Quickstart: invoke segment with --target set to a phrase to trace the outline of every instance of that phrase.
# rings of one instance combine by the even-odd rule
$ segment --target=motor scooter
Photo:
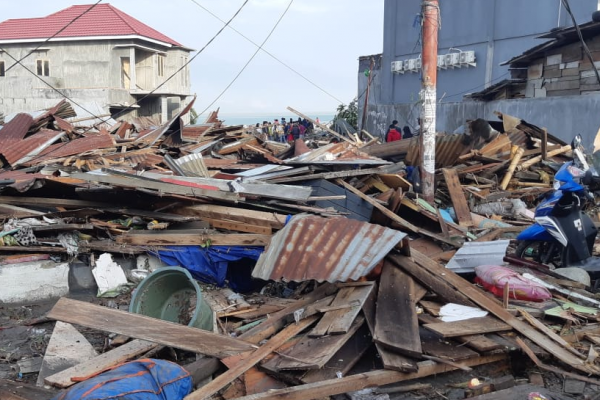
[[[589,166],[584,156],[581,136],[577,135],[572,143],[573,155],[573,160],[563,164],[554,176],[554,191],[547,193],[536,209],[534,217],[535,223],[517,236],[518,245],[514,255],[519,257],[532,259],[545,264],[552,264],[556,267],[579,267],[589,272],[593,279],[600,278],[600,258],[592,256],[593,248],[598,231],[594,223],[588,215],[582,210],[585,204],[593,203],[594,198],[590,191],[590,186],[600,186],[600,178],[593,167]]]

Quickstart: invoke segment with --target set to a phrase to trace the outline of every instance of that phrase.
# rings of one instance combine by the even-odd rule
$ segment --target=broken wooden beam
[[[65,298],[61,298],[48,314],[48,318],[56,320],[84,326],[89,328],[121,334],[127,336],[210,356],[221,358],[247,351],[252,350],[254,346],[241,340],[203,330],[132,313],[109,308],[81,301]]]
[[[245,358],[235,366],[217,377],[209,383],[185,397],[185,400],[203,400],[208,398],[223,388],[259,362],[287,341],[305,329],[319,318],[314,316],[303,320],[296,324],[291,324],[272,338],[266,343]]]
[[[130,342],[67,369],[45,378],[44,382],[49,385],[55,386],[59,388],[66,388],[93,375],[143,354],[157,347],[158,344],[142,340],[134,340]]]
[[[420,378],[442,373],[456,370],[458,368],[445,364],[440,364],[430,361],[418,362],[419,372],[407,373],[385,370],[379,370],[308,384],[300,385],[284,389],[273,390],[248,396],[241,397],[237,400],[279,400],[284,398],[287,400],[297,400],[318,399],[337,394],[360,390],[369,387],[380,386],[398,382]],[[506,355],[490,355],[466,360],[462,362],[463,366],[474,366],[496,362],[506,359]]]
[[[418,285],[410,276],[390,262],[385,260],[380,281],[376,307],[374,341],[397,352],[412,357],[419,358],[422,354],[421,342],[419,332],[419,324],[416,309],[416,294]]]
[[[272,235],[256,234],[237,234],[215,233],[208,233],[204,230],[191,230],[187,231],[132,231],[117,237],[116,243],[143,246],[160,246],[183,245],[207,245],[205,244],[220,246],[266,246],[270,241]]]
[[[466,199],[456,170],[445,168],[442,170],[448,189],[453,206],[460,226],[468,227],[473,226],[473,221],[471,217],[471,213]]]

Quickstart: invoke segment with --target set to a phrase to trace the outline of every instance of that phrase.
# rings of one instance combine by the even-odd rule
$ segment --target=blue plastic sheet
[[[245,258],[253,260],[257,260],[264,249],[263,247],[221,246],[210,246],[205,248],[197,246],[171,246],[166,249],[151,253],[159,258],[166,264],[170,266],[180,266],[188,270],[195,279],[207,283],[216,285],[220,287],[224,285],[227,275],[228,264]]]
[[[68,390],[58,394],[53,400],[97,400],[101,399],[126,400],[181,400],[190,393],[193,387],[192,379],[189,373],[178,365],[164,360],[148,359],[143,359],[123,364],[77,384]]]

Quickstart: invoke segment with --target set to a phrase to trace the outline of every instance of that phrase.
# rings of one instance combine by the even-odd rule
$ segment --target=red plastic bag
[[[542,301],[553,298],[551,294],[546,288],[526,279],[516,272],[508,268],[495,265],[483,265],[475,268],[476,277],[475,281],[480,284],[486,289],[498,297],[502,297],[505,285],[508,284],[509,288],[509,298],[530,301]]]

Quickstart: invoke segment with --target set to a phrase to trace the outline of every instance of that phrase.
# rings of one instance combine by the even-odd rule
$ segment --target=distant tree
[[[337,108],[337,112],[334,119],[342,118],[347,121],[350,125],[356,129],[358,128],[358,108],[357,103],[358,99],[354,98],[347,106],[344,104],[340,104]]]
[[[190,125],[194,125],[196,124],[199,117],[199,116],[196,110],[192,107],[190,111]]]

